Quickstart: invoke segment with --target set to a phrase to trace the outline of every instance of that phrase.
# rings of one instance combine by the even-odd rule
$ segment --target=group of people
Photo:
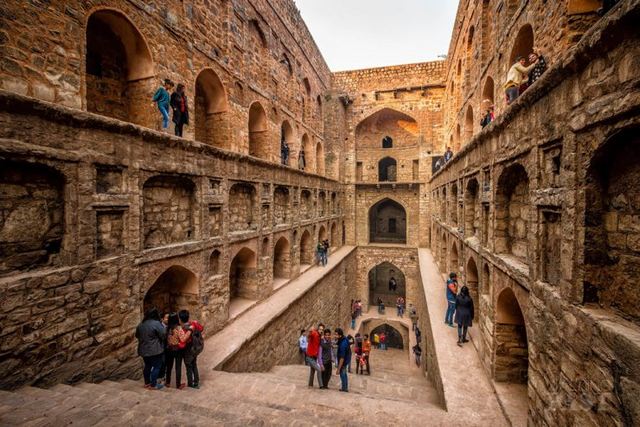
[[[316,256],[317,254],[318,263],[323,266],[326,266],[328,262],[328,257],[330,245],[328,238],[318,242],[318,244],[316,248]]]
[[[162,117],[162,128],[165,132],[169,126],[169,111],[172,110],[172,120],[175,126],[174,132],[176,136],[182,137],[183,133],[183,126],[189,124],[189,114],[187,98],[185,91],[185,84],[179,83],[176,87],[174,93],[168,94],[175,86],[173,82],[169,79],[165,79],[162,86],[158,88],[153,96],[152,100],[160,112]]]
[[[321,323],[318,327],[312,326],[308,330],[302,329],[298,342],[299,352],[305,364],[310,367],[308,387],[312,388],[314,384],[314,377],[317,377],[319,389],[328,389],[328,387],[334,366],[341,381],[340,391],[348,393],[348,373],[351,373],[352,354],[356,354],[356,374],[364,374],[365,367],[370,376],[370,367],[369,358],[371,350],[371,343],[367,334],[362,337],[359,333],[354,336],[345,335],[343,329],[337,327],[332,335],[331,330]]]
[[[439,170],[442,167],[453,158],[453,150],[452,152],[451,147],[447,146],[445,152],[443,156],[438,158],[435,164],[435,171]]]
[[[511,104],[515,100],[530,86],[538,80],[547,69],[547,63],[545,58],[534,51],[528,55],[528,66],[526,56],[518,56],[515,63],[509,69],[506,82],[504,86],[507,105]]]
[[[456,272],[451,272],[446,282],[446,290],[447,308],[445,316],[445,323],[453,328],[454,319],[458,329],[458,340],[457,344],[461,346],[468,341],[467,336],[468,328],[472,326],[472,321],[474,317],[474,305],[473,300],[470,295],[468,287],[464,286],[459,290]]]
[[[175,388],[183,390],[186,386],[199,389],[199,374],[197,364],[197,357],[202,352],[204,345],[203,326],[195,320],[190,319],[190,314],[188,310],[182,310],[178,312],[166,313],[161,317],[159,311],[155,308],[150,308],[144,315],[142,322],[137,326],[135,335],[138,340],[138,354],[143,358],[144,364],[143,375],[145,388],[153,390],[159,390],[165,387],[171,387],[172,370],[175,365]],[[183,362],[186,369],[187,383],[181,383]]]

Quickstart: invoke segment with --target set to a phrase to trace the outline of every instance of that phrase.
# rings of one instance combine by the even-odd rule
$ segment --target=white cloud
[[[437,60],[439,55],[447,53],[458,1],[448,0],[294,0],[331,70],[337,71]]]

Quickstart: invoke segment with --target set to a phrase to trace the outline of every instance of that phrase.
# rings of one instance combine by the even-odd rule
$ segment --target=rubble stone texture
[[[235,324],[236,307],[262,303],[315,264],[317,243],[328,238],[332,254],[344,245],[358,248],[284,311],[225,364],[228,371],[256,371],[295,361],[295,346],[283,345],[266,354],[262,349],[276,340],[294,342],[299,328],[323,319],[335,323],[348,321],[350,299],[361,299],[367,310],[379,296],[393,309],[395,297],[386,287],[391,274],[398,274],[398,292],[417,308],[424,342],[421,369],[443,402],[448,384],[436,355],[424,287],[444,288],[444,283],[422,283],[418,252],[430,250],[444,275],[454,271],[469,289],[476,307],[473,341],[488,377],[523,393],[529,425],[635,425],[639,423],[640,357],[640,141],[639,136],[640,0],[622,1],[603,17],[596,12],[602,1],[460,0],[447,60],[331,73],[292,0],[136,1],[6,2],[0,4],[0,388],[140,377],[133,331],[145,308],[156,306],[165,312],[187,307],[211,335]],[[151,97],[165,77],[185,85],[190,120],[181,139],[164,130]],[[535,50],[544,56],[550,68],[511,105],[506,105],[503,84],[514,59]],[[490,104],[495,104],[496,120],[482,130],[480,122]],[[440,169],[436,167],[448,146],[456,156]],[[281,157],[282,141],[289,146],[288,158]]]

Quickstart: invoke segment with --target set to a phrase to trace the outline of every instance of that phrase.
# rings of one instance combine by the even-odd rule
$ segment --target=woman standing
[[[177,313],[171,313],[168,318],[167,333],[166,367],[166,378],[165,385],[170,388],[171,380],[171,372],[175,362],[176,389],[183,389],[187,385],[181,382],[181,373],[182,365],[187,338],[183,329],[180,325],[179,317]]]
[[[459,346],[468,341],[466,337],[468,327],[472,327],[472,320],[474,316],[474,306],[473,301],[469,294],[468,286],[463,286],[460,292],[456,297],[455,308],[455,321],[458,326],[458,344]]]
[[[189,125],[189,115],[187,98],[185,94],[185,87],[183,83],[178,84],[175,92],[171,96],[171,105],[173,112],[173,116],[172,120],[175,124],[175,135],[182,137],[183,133],[183,127],[185,124]]]
[[[156,383],[161,367],[164,353],[165,329],[161,322],[159,313],[156,308],[152,308],[145,313],[143,320],[137,327],[135,335],[138,340],[138,354],[144,359],[144,366],[143,373],[145,384],[145,388],[154,389],[162,389],[164,385]]]

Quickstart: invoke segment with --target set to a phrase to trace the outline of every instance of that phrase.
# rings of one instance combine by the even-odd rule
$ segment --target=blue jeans
[[[452,325],[453,323],[453,319],[455,311],[455,301],[447,301],[448,305],[445,318],[445,323]]]
[[[341,386],[341,390],[346,391],[348,391],[348,375],[347,370],[345,366],[344,365],[340,371]]]
[[[164,353],[152,356],[143,357],[144,363],[143,375],[145,383],[145,385],[150,385],[154,387],[156,386],[157,382],[164,356]]]
[[[353,318],[352,317],[351,324],[351,329],[355,329],[356,324],[356,320]]]
[[[168,105],[160,104],[158,104],[158,108],[160,111],[162,115],[162,128],[164,129],[168,128],[169,124],[169,120]]]
[[[517,87],[510,87],[506,89],[507,103],[508,104],[512,103],[514,101],[518,98],[519,94],[519,88]]]

